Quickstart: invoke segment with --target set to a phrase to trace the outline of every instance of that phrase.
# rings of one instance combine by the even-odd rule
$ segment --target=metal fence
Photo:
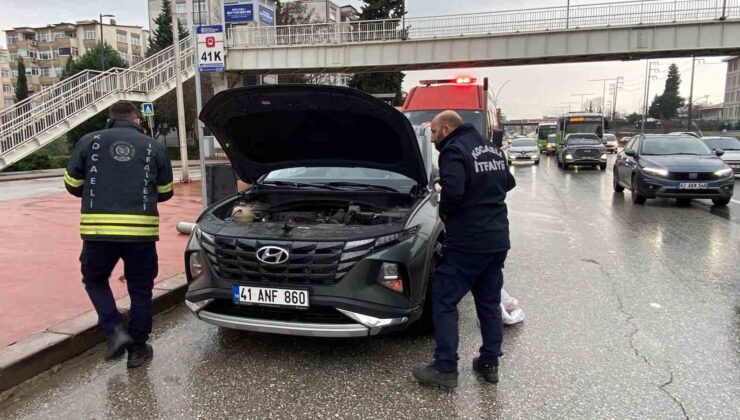
[[[605,3],[544,8],[502,11],[486,13],[400,19],[267,27],[233,28],[228,31],[228,44],[230,48],[248,48],[358,43],[493,35],[575,29],[697,22],[740,18],[740,0],[646,0],[615,3]]]

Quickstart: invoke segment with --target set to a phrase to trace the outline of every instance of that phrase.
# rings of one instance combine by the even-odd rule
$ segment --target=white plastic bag
[[[511,325],[519,323],[525,319],[525,315],[522,309],[521,309],[517,300],[509,295],[503,288],[501,291],[501,309],[503,324],[506,325]]]

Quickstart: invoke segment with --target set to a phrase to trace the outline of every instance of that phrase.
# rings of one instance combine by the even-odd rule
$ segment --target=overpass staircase
[[[113,68],[103,72],[92,70],[88,70],[61,81],[38,92],[8,108],[0,110],[0,171],[52,142],[67,132],[120,100],[126,100],[136,102],[148,102],[156,100],[175,88],[176,84],[174,45],[128,68]],[[180,41],[182,75],[185,81],[194,75],[195,69],[193,55],[192,35]]]

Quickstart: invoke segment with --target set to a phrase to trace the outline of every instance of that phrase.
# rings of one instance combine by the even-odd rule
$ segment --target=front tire
[[[614,168],[613,179],[613,188],[615,192],[619,193],[623,192],[625,188],[620,184],[619,184],[617,176],[617,168]]]
[[[540,164],[540,160],[539,159],[535,161],[535,165],[539,165]]]
[[[631,187],[632,195],[632,203],[641,205],[646,202],[646,197],[640,194],[639,194],[638,190],[637,179],[636,175],[633,175],[632,180],[632,189]]]
[[[606,170],[607,166],[607,164],[606,163],[602,163],[598,165],[601,170]]]
[[[429,335],[434,332],[433,309],[433,284],[434,276],[439,259],[438,258],[435,250],[435,255],[433,255],[430,263],[431,265],[428,276],[428,281],[425,299],[421,316],[418,320],[408,327],[407,332],[413,335]]]
[[[712,199],[714,206],[722,207],[726,206],[730,203],[731,199],[729,198],[714,198],[716,199]]]

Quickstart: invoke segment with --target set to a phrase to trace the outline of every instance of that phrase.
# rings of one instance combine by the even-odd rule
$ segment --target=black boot
[[[153,350],[150,344],[145,343],[143,344],[135,344],[131,345],[128,351],[128,355],[127,368],[136,368],[141,366],[147,361],[153,357]]]
[[[133,343],[131,338],[124,328],[122,324],[118,324],[112,333],[108,335],[107,342],[107,349],[105,355],[105,360],[111,360],[116,358],[122,356],[127,347]]]
[[[493,364],[481,364],[477,356],[473,361],[473,370],[481,375],[487,382],[495,384],[499,382],[498,375],[498,366]]]
[[[421,366],[414,369],[413,374],[417,381],[422,384],[435,385],[446,388],[454,388],[458,386],[458,372],[443,373],[437,370],[432,364],[428,366]]]

